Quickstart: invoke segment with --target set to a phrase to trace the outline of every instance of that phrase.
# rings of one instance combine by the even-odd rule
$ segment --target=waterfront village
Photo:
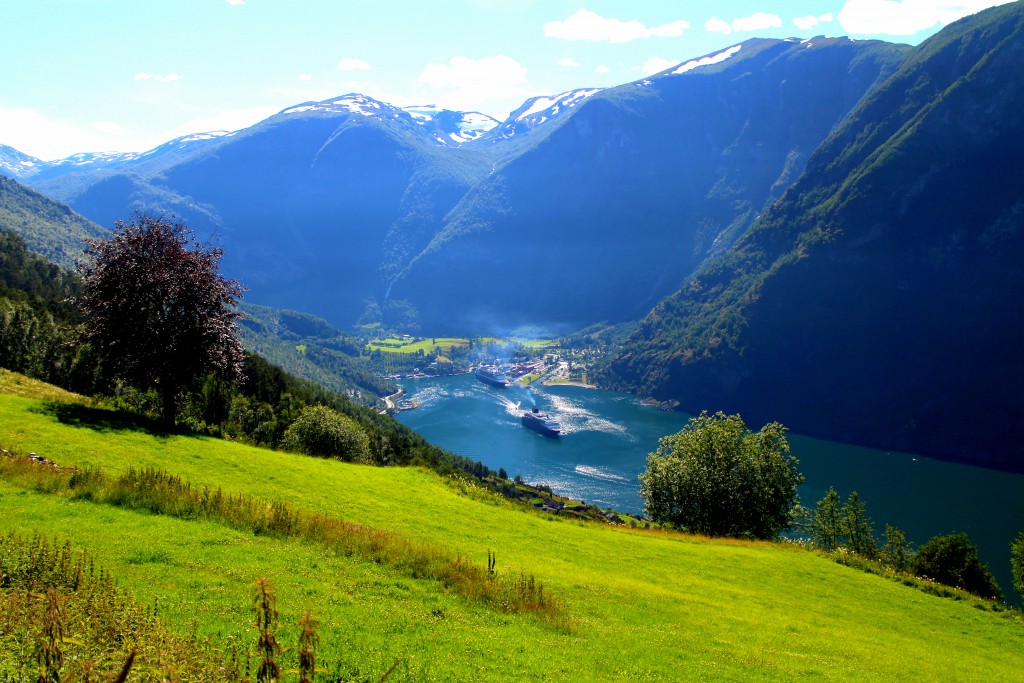
[[[525,386],[538,382],[548,385],[559,384],[592,388],[589,377],[601,354],[596,348],[572,348],[551,340],[533,340],[485,338],[422,338],[404,335],[400,337],[368,343],[367,349],[374,366],[388,379],[396,380],[468,374],[481,367],[492,367],[505,375],[509,382]]]

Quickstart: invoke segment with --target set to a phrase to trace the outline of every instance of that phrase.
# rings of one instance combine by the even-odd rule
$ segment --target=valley
[[[21,104],[0,92],[0,681],[341,681],[1018,680],[1024,667],[1024,398],[1024,310],[1016,296],[1024,287],[1024,1],[979,0],[976,10],[906,1],[793,0],[784,19],[747,3],[627,4],[637,18],[551,2],[363,5],[310,0],[309,11],[281,13],[278,3],[153,4],[62,4],[60,13],[19,0],[0,36],[32,60],[7,69]],[[136,140],[128,149],[43,155],[66,135],[82,141]],[[147,119],[190,114],[142,146]],[[122,23],[139,35],[98,38]]]

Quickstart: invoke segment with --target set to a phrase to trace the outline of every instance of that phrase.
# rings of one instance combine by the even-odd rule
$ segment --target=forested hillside
[[[780,419],[797,431],[879,447],[1024,470],[1015,429],[1024,417],[1024,405],[1015,388],[1024,378],[1024,361],[1018,343],[1024,333],[1024,314],[1013,298],[1024,285],[1024,208],[1019,189],[1024,186],[1024,134],[1018,120],[1024,106],[1024,89],[1017,75],[1024,53],[1024,4],[1014,3],[959,21],[918,47],[894,76],[870,95],[814,155],[805,174],[729,252],[705,266],[684,288],[654,308],[613,366],[610,380],[689,409],[740,411],[753,420]]]
[[[0,229],[17,233],[22,236],[30,249],[66,269],[70,269],[83,250],[85,239],[103,236],[107,230],[77,214],[65,205],[55,201],[7,177],[0,175]]]

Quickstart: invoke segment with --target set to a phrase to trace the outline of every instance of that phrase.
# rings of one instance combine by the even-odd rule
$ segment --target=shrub
[[[286,429],[282,445],[285,449],[321,457],[332,457],[351,462],[368,462],[370,458],[369,438],[363,429],[353,420],[324,406],[311,406],[304,409],[292,425]]]
[[[913,574],[931,579],[940,583],[962,589],[980,597],[1002,600],[1002,592],[990,570],[978,557],[977,548],[969,539],[965,533],[960,532],[944,536],[934,537],[921,546],[916,556],[911,560],[910,569]]]

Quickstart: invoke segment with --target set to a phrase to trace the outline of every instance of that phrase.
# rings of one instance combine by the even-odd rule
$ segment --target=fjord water
[[[647,454],[657,449],[659,438],[682,429],[689,416],[642,405],[635,396],[568,386],[493,388],[465,375],[453,377],[402,381],[409,398],[421,404],[419,409],[400,412],[398,419],[437,445],[531,482],[548,484],[558,493],[624,512],[642,513],[638,476],[645,467]],[[974,540],[1008,597],[1014,596],[1009,570],[1009,544],[1018,532],[1024,531],[1024,476],[847,445],[790,434],[790,444],[807,482],[799,489],[802,503],[811,507],[833,485],[844,499],[856,489],[881,535],[887,522],[902,529],[917,546],[936,534],[964,531]],[[520,419],[534,404],[558,418],[564,430],[560,439],[548,438],[522,427]]]

